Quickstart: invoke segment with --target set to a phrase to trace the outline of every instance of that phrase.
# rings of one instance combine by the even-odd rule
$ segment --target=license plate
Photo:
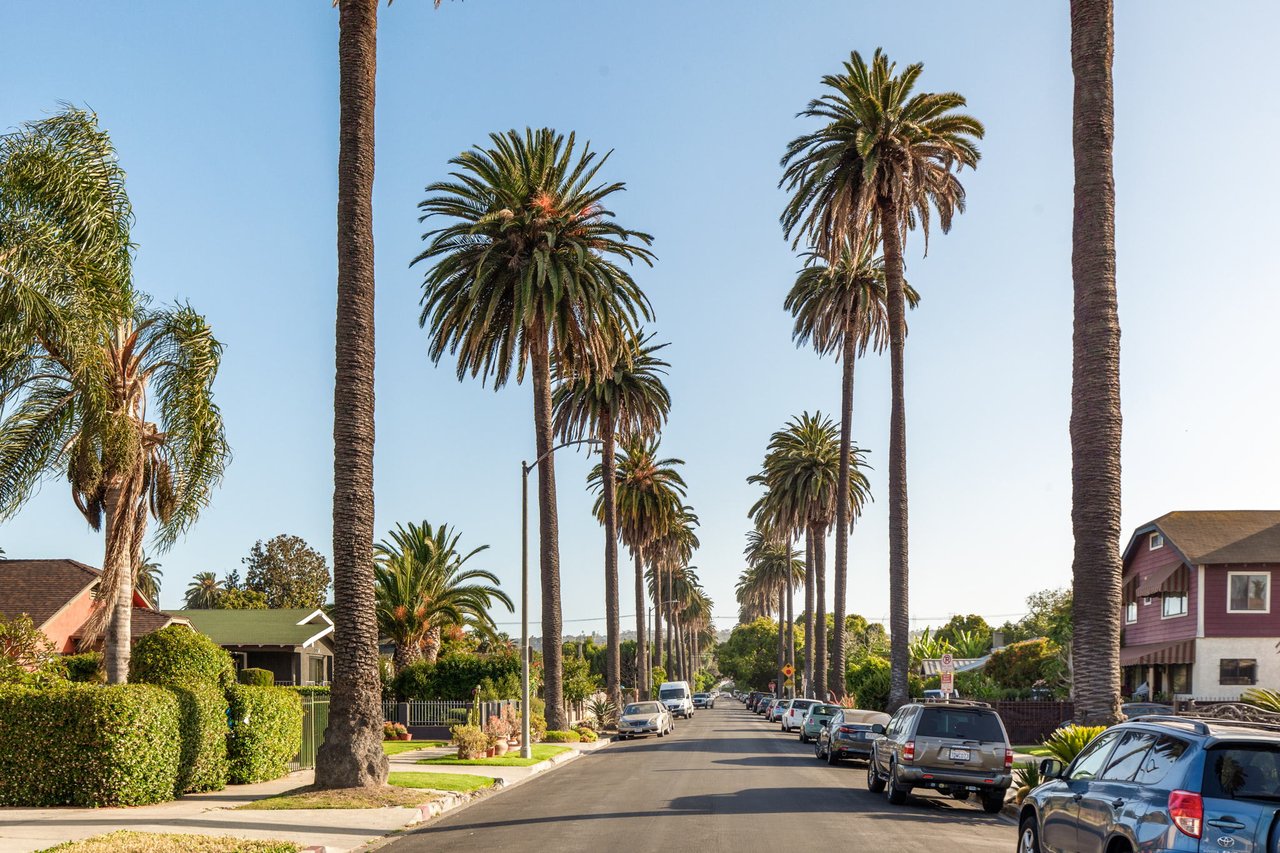
[[[954,761],[969,761],[971,754],[970,749],[952,748],[949,751],[949,758]]]

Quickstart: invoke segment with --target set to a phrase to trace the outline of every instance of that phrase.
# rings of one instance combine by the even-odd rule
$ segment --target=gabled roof
[[[69,602],[98,582],[100,573],[97,569],[71,559],[16,559],[0,561],[0,613],[9,618],[26,613],[37,626],[42,626]]]
[[[333,622],[319,609],[300,609],[234,610],[199,609],[171,611],[171,615],[187,618],[195,629],[207,635],[221,646],[308,646],[334,631]]]
[[[1145,534],[1158,530],[1190,565],[1262,563],[1280,563],[1280,511],[1260,510],[1240,510],[1236,511],[1174,511],[1160,517],[1136,530],[1124,552],[1124,560],[1128,560],[1135,545],[1139,543]]]

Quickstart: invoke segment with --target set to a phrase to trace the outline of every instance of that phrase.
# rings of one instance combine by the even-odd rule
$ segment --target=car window
[[[1120,739],[1100,777],[1107,780],[1124,781],[1131,781],[1145,758],[1148,750],[1156,739],[1156,735],[1134,730],[1125,733]]]
[[[916,737],[922,738],[933,737],[983,741],[1004,741],[1004,734],[998,719],[994,713],[975,709],[929,707],[922,710],[916,732]]]
[[[828,716],[833,715],[839,711],[838,706],[822,705],[812,709],[810,714]]]
[[[683,698],[686,696],[686,692],[684,688],[666,688],[660,690],[659,698],[664,700],[671,699]]]
[[[1186,741],[1171,736],[1165,735],[1159,737],[1147,754],[1136,776],[1134,781],[1143,785],[1154,785],[1161,781],[1174,763],[1185,753],[1189,745]]]
[[[627,705],[623,711],[623,715],[633,715],[655,713],[659,713],[659,706],[653,702],[635,703]]]
[[[1116,731],[1108,731],[1098,736],[1080,753],[1072,767],[1068,778],[1073,781],[1084,780],[1091,780],[1097,778],[1107,759],[1111,749],[1120,734]]]
[[[1223,744],[1210,749],[1206,757],[1202,795],[1209,797],[1235,799],[1256,799],[1276,802],[1280,797],[1280,747],[1263,744]]]

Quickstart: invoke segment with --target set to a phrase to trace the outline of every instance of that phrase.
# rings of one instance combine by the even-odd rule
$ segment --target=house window
[[[1138,608],[1137,601],[1133,600],[1128,602],[1125,606],[1125,622],[1129,624],[1135,623],[1137,619]]]
[[[1253,685],[1257,683],[1257,664],[1256,659],[1220,659],[1220,685]]]
[[[1228,613],[1245,613],[1249,612],[1268,613],[1270,608],[1269,593],[1270,573],[1228,572]]]
[[[1164,547],[1164,535],[1158,532],[1150,533],[1149,542],[1149,550],[1156,550]]]
[[[325,668],[325,658],[321,656],[313,656],[309,658],[309,684],[322,685],[327,683]]]
[[[1185,592],[1167,592],[1163,594],[1162,617],[1166,618],[1186,615],[1188,611],[1188,594]]]

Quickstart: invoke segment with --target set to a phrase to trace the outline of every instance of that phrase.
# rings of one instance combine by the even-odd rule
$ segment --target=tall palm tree
[[[670,396],[661,378],[669,364],[654,355],[667,344],[654,344],[651,337],[640,336],[626,341],[607,369],[595,372],[571,372],[561,376],[553,395],[553,410],[557,432],[566,442],[590,436],[601,440],[601,477],[594,481],[601,485],[601,519],[605,532],[606,656],[606,689],[613,703],[621,705],[620,613],[617,560],[618,529],[616,503],[616,440],[618,435],[653,434],[661,428],[670,410]]]
[[[887,294],[882,257],[875,257],[875,243],[866,239],[858,247],[846,241],[836,264],[826,264],[817,253],[810,253],[783,305],[795,318],[793,336],[798,345],[810,343],[820,355],[838,354],[842,365],[842,388],[840,426],[840,478],[837,485],[834,584],[834,627],[831,682],[837,693],[843,695],[845,660],[844,624],[847,590],[848,537],[857,516],[848,486],[850,469],[853,462],[852,424],[856,359],[870,350],[882,352],[888,341]],[[904,281],[904,295],[910,308],[918,305],[919,295]]]
[[[1113,168],[1114,110],[1112,71],[1114,36],[1112,0],[1073,0],[1071,7],[1071,55],[1074,80],[1073,152],[1075,168],[1072,269],[1074,292],[1073,374],[1070,431],[1072,450],[1072,521],[1074,537],[1073,582],[1075,625],[1073,636],[1073,696],[1083,720],[1108,725],[1119,719],[1120,672],[1119,659],[1122,568],[1120,554],[1121,470],[1120,332],[1117,309],[1114,226],[1115,192]]]
[[[699,545],[699,539],[694,531],[699,521],[690,507],[680,506],[657,533],[647,550],[652,572],[655,612],[665,615],[667,620],[666,648],[667,662],[663,664],[661,647],[658,656],[659,663],[670,673],[676,670],[675,624],[676,602],[674,595],[674,575],[687,566]],[[661,636],[660,623],[655,623],[656,633]]]
[[[788,646],[786,635],[790,633],[790,625],[783,625],[791,592],[797,584],[804,582],[806,569],[802,560],[786,539],[778,537],[774,531],[758,527],[749,534],[744,552],[749,567],[740,583],[740,602],[742,594],[762,599],[767,614],[776,598],[779,617],[779,638],[777,654],[779,692],[785,688],[783,666],[788,660]],[[792,657],[794,653],[793,640],[790,646]]]
[[[213,609],[216,605],[218,599],[224,590],[222,583],[213,571],[197,572],[188,586],[185,596],[185,607],[189,609]]]
[[[785,233],[798,241],[803,236],[829,264],[835,265],[845,245],[859,245],[878,233],[884,256],[892,391],[889,461],[891,664],[890,705],[895,708],[906,701],[909,662],[908,539],[904,370],[905,300],[902,250],[906,231],[920,225],[926,244],[933,215],[944,232],[949,230],[954,213],[964,211],[965,192],[955,173],[965,166],[976,167],[980,155],[975,143],[985,133],[980,121],[959,111],[967,102],[959,93],[912,93],[924,66],[916,62],[900,72],[879,48],[869,64],[855,51],[844,65],[844,73],[824,76],[822,83],[831,91],[810,102],[800,115],[825,122],[821,128],[792,140],[783,157],[784,175],[781,182],[793,195],[781,218]]]
[[[421,524],[398,525],[388,539],[376,545],[375,588],[379,631],[396,645],[394,663],[397,671],[420,658],[434,664],[440,647],[442,631],[449,628],[469,628],[482,637],[496,640],[498,632],[489,612],[496,600],[512,613],[514,609],[511,600],[499,587],[499,580],[494,574],[485,570],[464,567],[468,560],[490,547],[484,544],[463,555],[458,549],[459,533],[442,524],[435,531],[425,519]]]
[[[651,319],[648,300],[622,263],[653,263],[649,235],[620,226],[605,203],[625,186],[621,183],[593,183],[609,155],[598,158],[587,143],[579,152],[574,138],[546,128],[490,135],[491,148],[477,147],[452,159],[451,180],[430,184],[427,198],[419,204],[423,220],[441,216],[447,223],[423,235],[429,246],[413,262],[432,262],[425,276],[420,323],[430,331],[429,355],[437,363],[447,354],[456,354],[459,379],[471,374],[502,388],[514,371],[518,382],[531,372],[537,457],[547,457],[539,467],[539,518],[545,701],[548,726],[559,729],[566,725],[562,685],[562,630],[557,513],[554,470],[551,365],[591,373],[613,363],[612,357],[636,332],[640,319]]]
[[[134,567],[134,585],[138,592],[155,607],[159,607],[158,597],[163,573],[161,569],[162,564],[143,552],[139,560]]]
[[[635,571],[635,587],[637,634],[637,673],[641,695],[649,695],[649,648],[646,641],[646,592],[645,567],[648,561],[647,550],[657,537],[668,528],[681,513],[686,486],[676,467],[683,465],[683,460],[658,456],[660,437],[634,434],[619,440],[616,466],[618,527],[620,537],[632,553]],[[590,473],[589,484],[596,489],[601,489],[602,466],[598,466]],[[595,504],[596,517],[602,516],[602,497]],[[655,627],[655,642],[660,644],[660,633]]]

